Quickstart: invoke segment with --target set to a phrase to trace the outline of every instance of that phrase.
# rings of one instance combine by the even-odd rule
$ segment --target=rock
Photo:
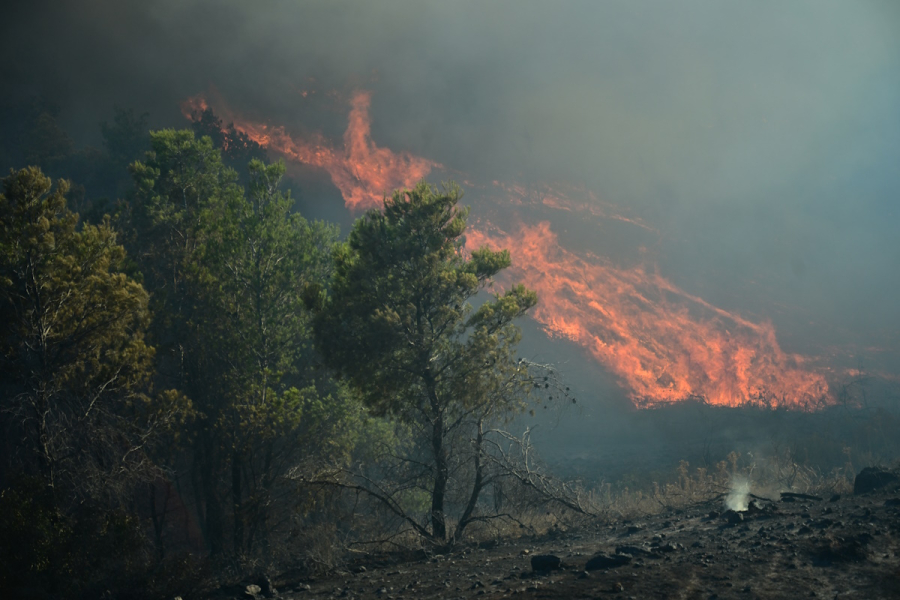
[[[833,503],[838,501],[841,499],[841,495],[839,494],[835,494],[830,498],[829,502]]]
[[[532,570],[536,572],[555,570],[560,568],[561,560],[558,556],[552,555],[536,555],[531,558],[531,562]]]
[[[854,495],[869,493],[900,481],[897,474],[882,468],[876,467],[866,467],[856,477],[854,483]]]
[[[259,585],[251,584],[246,586],[244,592],[244,596],[248,598],[256,598],[261,594],[262,590]]]
[[[893,498],[885,500],[884,505],[884,506],[889,507],[900,507],[900,498]]]
[[[276,588],[272,585],[271,581],[268,576],[262,575],[258,577],[256,582],[263,596],[270,598],[277,597],[278,593]]]
[[[743,513],[731,510],[727,510],[723,515],[723,517],[728,524],[732,525],[736,525],[742,523],[744,519]]]
[[[818,496],[807,494],[791,492],[783,492],[780,494],[782,502],[791,502],[803,500],[821,501],[823,499]]]
[[[632,556],[625,554],[608,555],[604,554],[598,554],[587,561],[585,568],[586,571],[590,571],[613,568],[623,566],[629,564],[632,560]]]
[[[630,555],[632,556],[647,555],[651,554],[651,552],[643,548],[635,546],[618,546],[614,549],[616,554]]]

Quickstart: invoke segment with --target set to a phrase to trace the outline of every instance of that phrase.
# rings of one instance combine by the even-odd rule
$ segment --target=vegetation
[[[878,448],[896,448],[896,417],[882,413],[857,423],[850,434],[829,431],[825,420],[802,443],[783,447],[766,459],[711,451],[663,477],[628,474],[616,481],[560,481],[539,462],[527,432],[517,437],[507,430],[515,416],[569,394],[555,369],[517,356],[521,333],[515,322],[539,301],[533,292],[517,285],[495,295],[492,280],[511,264],[509,252],[464,247],[468,209],[461,207],[459,187],[419,185],[396,193],[358,220],[342,243],[335,225],[308,221],[296,212],[282,163],[268,164],[261,148],[208,111],[196,115],[193,129],[149,131],[149,117],[122,110],[101,127],[102,149],[78,149],[57,122],[58,108],[36,101],[1,126],[0,163],[21,167],[2,180],[0,213],[0,588],[16,597],[160,597],[203,592],[204,586],[290,568],[311,572],[339,566],[349,548],[443,547],[469,539],[544,531],[588,518],[615,518],[668,510],[727,494],[738,477],[763,487],[824,491],[847,489],[855,462],[874,462]],[[671,409],[656,432],[676,436],[700,418]],[[784,414],[768,411],[760,428],[771,433]],[[828,455],[836,470],[812,464],[812,458]],[[844,389],[845,412],[859,389]],[[847,438],[863,455],[839,446]],[[718,430],[710,408],[708,430]]]
[[[330,294],[317,299],[316,340],[327,364],[345,378],[370,409],[396,418],[410,427],[415,442],[404,460],[403,491],[426,490],[429,499],[429,529],[402,507],[396,491],[388,492],[382,484],[369,480],[361,487],[383,501],[420,533],[439,541],[460,537],[468,524],[480,517],[476,511],[483,488],[490,483],[485,464],[485,428],[523,408],[534,383],[526,365],[514,353],[521,334],[513,322],[537,302],[535,293],[519,285],[492,299],[485,299],[476,310],[470,301],[510,262],[509,252],[482,248],[466,256],[461,243],[469,210],[459,208],[460,188],[450,185],[441,192],[423,183],[411,190],[399,191],[384,202],[384,211],[371,211],[356,222],[347,242],[335,250],[335,270]],[[454,501],[461,509],[454,532],[448,531],[448,505]],[[471,481],[461,484],[463,465],[469,466]]]
[[[147,394],[154,350],[144,341],[149,319],[147,292],[124,273],[125,255],[108,220],[97,226],[76,227],[77,217],[65,208],[66,181],[51,190],[51,182],[34,167],[16,172],[4,179],[0,205],[0,379],[8,461],[17,468],[4,474],[20,483],[3,492],[4,517],[11,520],[3,530],[5,535],[25,535],[33,544],[15,544],[13,536],[2,541],[8,552],[17,547],[16,555],[7,557],[5,578],[28,581],[75,563],[80,551],[72,546],[76,531],[99,520],[129,536],[134,522],[125,510],[137,482],[153,472],[146,459],[154,434],[169,421],[172,407],[163,402],[152,402]]]
[[[468,256],[462,244],[468,210],[458,207],[459,189],[452,186],[441,192],[424,184],[386,199],[384,213],[373,211],[358,221],[346,243],[338,243],[337,227],[303,219],[283,185],[284,165],[263,163],[261,150],[209,114],[197,115],[195,130],[216,135],[199,137],[192,130],[147,132],[147,116],[119,110],[112,125],[102,124],[104,149],[79,151],[56,123],[56,112],[44,107],[22,134],[33,141],[22,150],[4,148],[4,157],[34,160],[54,173],[73,167],[87,187],[52,181],[36,166],[10,172],[0,199],[0,342],[4,459],[0,476],[5,555],[0,584],[77,596],[95,594],[101,582],[145,580],[148,595],[167,592],[171,580],[151,573],[184,571],[186,556],[208,556],[220,573],[240,573],[275,564],[300,539],[314,569],[339,538],[377,538],[397,527],[442,544],[461,539],[468,525],[498,517],[500,474],[493,457],[504,450],[496,428],[528,404],[539,368],[515,357],[519,331],[512,322],[537,302],[534,293],[518,286],[489,299],[491,278],[510,264],[509,253],[482,249]],[[83,560],[85,548],[92,548],[94,567]],[[69,208],[72,202],[88,210],[81,217]]]

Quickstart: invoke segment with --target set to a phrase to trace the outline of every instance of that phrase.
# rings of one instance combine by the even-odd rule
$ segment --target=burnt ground
[[[360,599],[465,598],[591,599],[604,598],[716,599],[789,598],[867,599],[900,598],[900,499],[897,490],[819,499],[796,497],[753,501],[745,513],[722,512],[721,500],[632,522],[615,522],[586,530],[498,542],[480,546],[459,546],[448,553],[405,559],[391,555],[348,566],[348,571],[316,580],[274,579],[277,596],[287,599],[352,598]],[[245,598],[258,591],[241,587],[221,591],[224,597]],[[535,572],[531,561],[552,568],[556,560],[543,555],[560,558],[559,568]]]

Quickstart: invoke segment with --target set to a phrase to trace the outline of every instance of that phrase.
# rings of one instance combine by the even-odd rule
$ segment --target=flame
[[[296,139],[288,134],[283,127],[275,127],[238,118],[225,106],[217,103],[215,110],[220,116],[233,123],[234,127],[262,146],[283,155],[288,160],[325,169],[342,195],[349,209],[358,211],[381,206],[385,195],[391,194],[395,189],[412,187],[427,176],[433,169],[442,167],[438,163],[404,152],[395,153],[389,149],[377,146],[372,140],[369,113],[371,93],[358,91],[351,96],[348,125],[343,137],[343,148],[336,148],[321,135],[313,135],[307,140]],[[197,96],[182,104],[182,112],[189,117],[197,110],[203,112],[209,105],[205,98]]]
[[[753,323],[683,291],[662,276],[643,267],[624,269],[594,255],[578,255],[562,247],[547,221],[508,234],[493,228],[471,228],[467,234],[467,249],[485,246],[510,249],[514,262],[508,277],[536,290],[540,301],[531,314],[549,335],[568,339],[579,345],[621,380],[635,405],[643,408],[697,397],[716,405],[735,406],[750,402],[807,409],[832,400],[824,377],[804,367],[805,358],[780,349],[772,323]],[[223,103],[216,103],[216,112],[256,142],[292,161],[326,169],[351,211],[379,207],[385,195],[398,188],[409,188],[442,165],[427,159],[377,146],[372,140],[369,113],[371,94],[359,91],[352,96],[348,124],[340,149],[319,134],[296,140],[283,129],[235,117]],[[624,216],[612,205],[601,202],[592,193],[574,188],[576,194],[588,196],[589,202],[572,201],[570,192],[542,186],[528,188],[494,181],[490,186],[469,185],[490,196],[502,195],[505,207],[538,206],[618,220],[655,232],[638,219]],[[187,117],[210,106],[199,96],[182,105]]]
[[[736,406],[755,400],[772,406],[813,407],[829,395],[825,378],[802,368],[804,357],[785,353],[779,346],[771,323],[755,324],[688,294],[658,274],[640,267],[626,270],[615,267],[599,257],[577,255],[560,246],[547,221],[534,226],[523,226],[514,235],[477,229],[467,233],[467,249],[484,246],[509,249],[514,261],[507,278],[521,282],[538,292],[539,302],[532,315],[549,335],[568,339],[580,345],[620,378],[629,389],[632,400],[641,407],[698,398],[717,405]]]
[[[545,207],[565,212],[587,214],[604,219],[616,220],[636,226],[651,232],[658,233],[655,229],[644,223],[639,218],[629,217],[621,214],[618,208],[611,204],[600,200],[592,191],[567,184],[558,185],[554,188],[547,184],[528,187],[517,185],[510,185],[494,180],[492,185],[501,191],[507,196],[510,203],[522,206],[529,205],[541,205]],[[579,201],[571,199],[573,195],[587,197],[589,201]]]

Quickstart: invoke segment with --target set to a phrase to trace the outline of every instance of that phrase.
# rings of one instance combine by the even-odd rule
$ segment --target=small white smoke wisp
[[[731,483],[731,489],[725,499],[726,508],[737,512],[746,511],[748,507],[748,501],[750,489],[750,483],[744,477],[733,477]]]

